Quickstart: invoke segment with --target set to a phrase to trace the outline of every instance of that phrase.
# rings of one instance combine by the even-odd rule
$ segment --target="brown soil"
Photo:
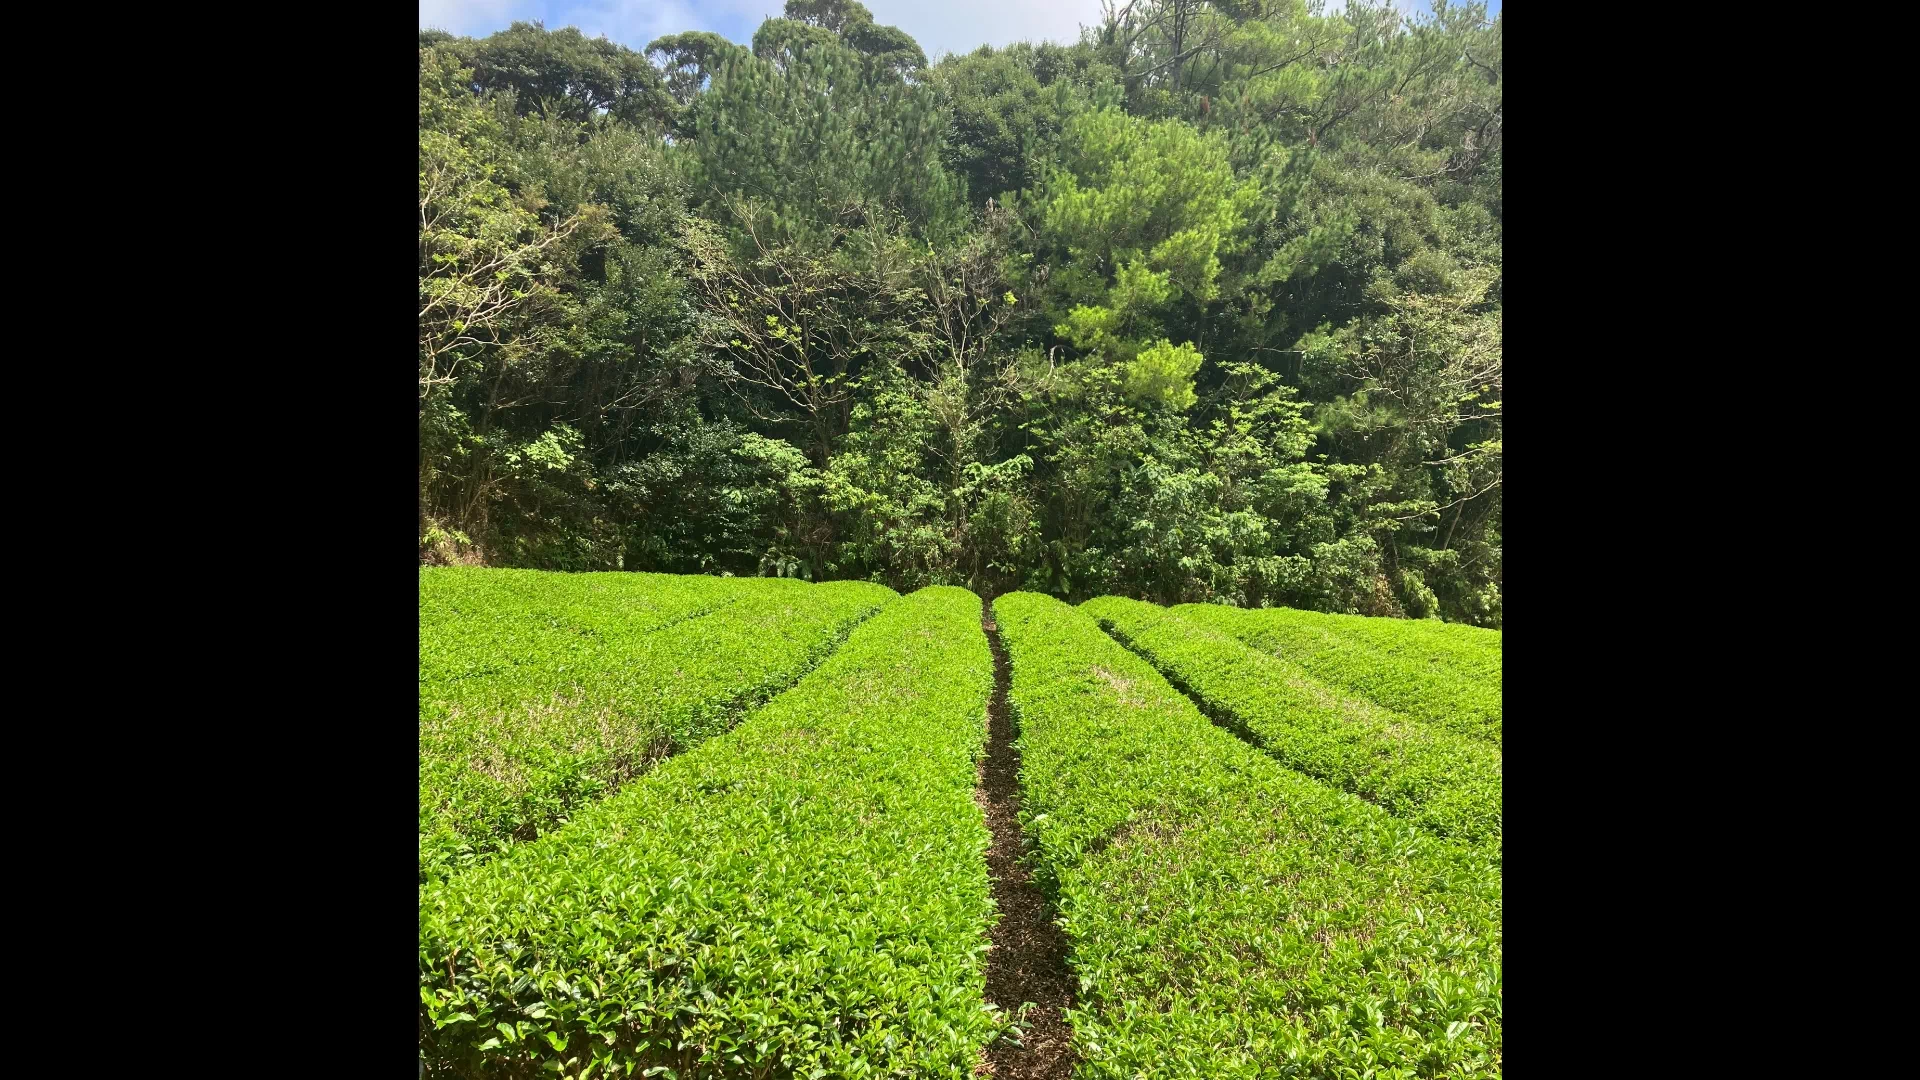
[[[993,838],[987,854],[992,893],[1000,918],[990,934],[986,980],[986,998],[1011,1016],[1025,1003],[1033,1004],[1022,1020],[1026,1032],[1018,1040],[1003,1037],[988,1049],[987,1073],[998,1080],[1069,1077],[1075,1064],[1070,1030],[1062,1011],[1073,1004],[1073,981],[1066,962],[1066,942],[1043,895],[1019,860],[1024,847],[1020,822],[1019,759],[1007,697],[1010,669],[988,599],[984,604],[982,623],[995,659],[995,683],[988,714],[988,753],[981,767],[977,796]]]

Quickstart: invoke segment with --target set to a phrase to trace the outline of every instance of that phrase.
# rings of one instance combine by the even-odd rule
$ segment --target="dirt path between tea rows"
[[[992,838],[987,857],[992,893],[999,918],[990,935],[986,980],[986,998],[1011,1016],[1025,1003],[1033,1003],[1020,1044],[1004,1037],[988,1049],[989,1074],[998,1080],[1070,1077],[1075,1063],[1070,1030],[1062,1011],[1073,1003],[1073,980],[1066,963],[1067,945],[1045,898],[1019,859],[1024,847],[1020,822],[1019,758],[1008,701],[1010,666],[988,601],[984,601],[982,623],[994,657],[995,683],[988,710],[988,753],[982,764],[976,798],[985,814]]]

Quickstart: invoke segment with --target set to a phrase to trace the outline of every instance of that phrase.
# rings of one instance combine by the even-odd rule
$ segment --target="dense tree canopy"
[[[1335,13],[1297,0],[1142,0],[1116,5],[1075,44],[984,48],[930,65],[917,43],[852,0],[791,0],[744,45],[699,31],[661,37],[641,50],[522,22],[482,40],[420,33],[420,539],[423,559],[569,569],[642,569],[871,578],[901,589],[931,584],[1308,608],[1501,625],[1503,27],[1478,4],[1445,4],[1417,18],[1358,1]]]

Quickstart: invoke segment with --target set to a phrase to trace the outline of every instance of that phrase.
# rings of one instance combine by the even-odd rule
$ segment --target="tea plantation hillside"
[[[1446,624],[1098,597],[1076,607],[1035,592],[982,597],[949,585],[902,594],[865,582],[425,567],[420,572],[419,1051],[424,1074],[442,1077],[1497,1077],[1503,1074],[1501,632]]]

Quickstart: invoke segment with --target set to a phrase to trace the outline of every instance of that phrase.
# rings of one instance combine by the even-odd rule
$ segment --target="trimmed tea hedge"
[[[772,586],[775,579],[749,579],[645,573],[562,573],[519,569],[424,567],[420,570],[419,615],[423,641],[422,682],[485,673],[484,654],[458,646],[555,629],[557,624],[579,632],[612,628],[627,633],[644,633],[707,613],[742,596],[745,588]],[[789,589],[804,583],[787,581]]]
[[[821,662],[858,623],[898,595],[882,586],[857,581],[814,585],[788,580],[481,571],[448,578],[423,573],[419,769],[420,859],[422,881],[489,855],[509,839],[529,840],[561,823],[579,805],[608,794],[670,753],[696,745]]]
[[[420,891],[421,1054],[435,1076],[970,1077],[1001,1021],[983,1004],[986,931],[993,916],[984,856],[990,836],[973,796],[993,675],[977,597],[960,588],[929,588],[894,602],[861,626],[826,663],[736,727],[579,813],[569,826]]]
[[[1235,637],[1251,647],[1294,663],[1320,682],[1357,694],[1412,719],[1497,745],[1503,740],[1501,683],[1480,680],[1415,659],[1398,656],[1335,630],[1292,609],[1241,609],[1209,604],[1182,604],[1171,609],[1176,615]]]
[[[1502,814],[1502,767],[1500,750],[1477,740],[1427,727],[1316,682],[1297,667],[1155,605],[1121,597],[1102,597],[1082,604],[1080,609],[1197,700],[1205,713],[1235,729],[1282,764],[1365,799],[1432,832],[1499,851]]]
[[[1430,619],[1398,619],[1287,610],[1287,614],[1273,617],[1288,619],[1334,631],[1344,637],[1362,642],[1397,658],[1416,661],[1498,687],[1502,680],[1502,631],[1455,623],[1445,623]]]
[[[1050,597],[1016,592],[993,605],[1013,666],[1011,694],[1022,749],[1023,817],[1038,878],[1054,894],[1082,992],[1071,1016],[1083,1077],[1491,1077],[1501,1075],[1501,875],[1483,852],[1434,839],[1382,810],[1291,771],[1210,722],[1144,661],[1113,641],[1088,616]]]

